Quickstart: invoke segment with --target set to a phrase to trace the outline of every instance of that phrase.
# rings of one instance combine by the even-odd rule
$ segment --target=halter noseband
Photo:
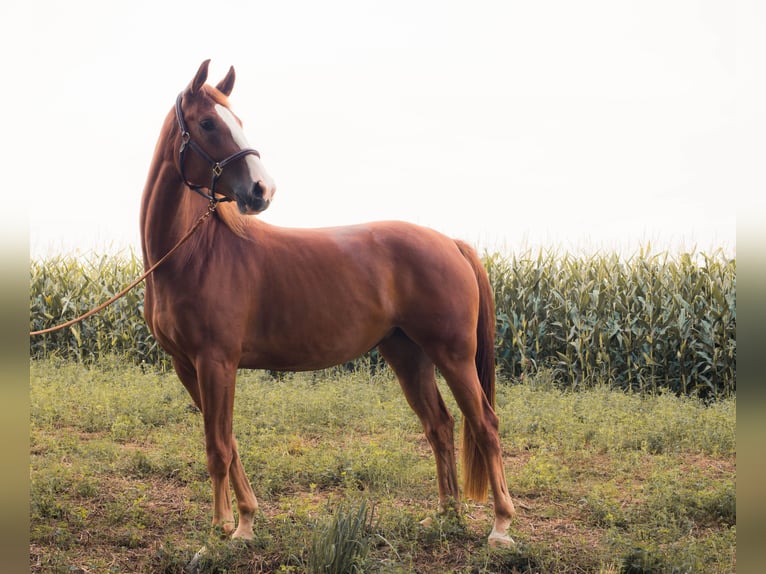
[[[234,201],[230,197],[215,198],[215,186],[227,165],[250,154],[260,157],[259,152],[252,148],[244,148],[220,161],[214,160],[192,139],[183,116],[181,105],[183,91],[177,97],[175,108],[176,116],[181,135],[181,145],[179,151],[179,158],[180,174],[185,185],[214,204],[226,201]],[[184,161],[187,147],[191,147],[194,151],[210,164],[212,173],[210,186],[195,185],[189,182],[185,175],[184,168]],[[207,188],[209,192],[202,191]]]

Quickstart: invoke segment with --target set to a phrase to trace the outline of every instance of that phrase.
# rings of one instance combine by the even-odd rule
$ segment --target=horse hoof
[[[250,541],[254,539],[254,534],[251,527],[250,529],[244,528],[241,530],[238,528],[231,536],[231,540],[239,540]]]
[[[195,555],[192,559],[187,565],[184,570],[184,574],[197,574],[200,572],[200,568],[199,564],[200,560],[207,552],[207,549],[204,545]]]
[[[488,537],[488,544],[490,549],[510,548],[514,546],[515,542],[511,537],[506,534],[502,534],[494,532]]]

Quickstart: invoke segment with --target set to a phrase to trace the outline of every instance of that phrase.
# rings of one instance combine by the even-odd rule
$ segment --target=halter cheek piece
[[[244,148],[220,161],[214,160],[192,139],[183,116],[181,105],[183,92],[177,96],[175,108],[176,116],[181,135],[181,145],[179,151],[179,158],[180,174],[184,182],[189,188],[207,199],[214,204],[227,201],[234,201],[230,197],[215,198],[215,187],[218,180],[221,176],[225,167],[229,164],[246,156],[252,154],[260,158],[259,152],[251,148]],[[187,148],[191,148],[211,165],[211,181],[209,186],[196,185],[189,182],[184,173],[184,161]],[[209,190],[206,194],[205,189]]]

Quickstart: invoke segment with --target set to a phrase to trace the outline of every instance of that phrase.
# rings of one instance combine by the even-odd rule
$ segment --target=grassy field
[[[378,373],[330,371],[273,378],[263,373],[242,373],[238,380],[235,426],[242,457],[261,505],[254,542],[232,544],[211,527],[211,493],[204,460],[202,421],[176,377],[114,359],[91,366],[51,359],[31,361],[30,571],[35,572],[145,572],[180,573],[203,545],[208,549],[198,564],[202,572],[549,572],[732,572],[736,570],[736,512],[735,397],[709,403],[665,394],[642,395],[596,386],[576,392],[560,389],[544,369],[519,384],[499,383],[497,400],[509,487],[519,514],[510,531],[518,544],[512,550],[489,552],[485,542],[492,523],[490,504],[464,503],[461,517],[433,515],[438,501],[433,458],[418,423],[388,371]],[[442,391],[454,415],[460,417],[448,392]],[[426,528],[418,522],[431,515],[434,521]],[[346,566],[339,566],[339,553],[345,553]]]

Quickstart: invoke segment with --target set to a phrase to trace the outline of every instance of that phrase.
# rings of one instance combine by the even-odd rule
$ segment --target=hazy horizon
[[[485,248],[554,247],[570,251],[604,249],[630,253],[648,243],[662,251],[723,249],[736,254],[737,201],[743,164],[754,152],[744,136],[756,112],[742,107],[753,62],[738,44],[738,14],[733,5],[689,0],[667,3],[589,1],[584,3],[410,2],[362,3],[334,0],[318,5],[310,2],[225,5],[215,10],[197,0],[182,4],[138,1],[128,6],[50,3],[45,9],[19,2],[11,6],[13,20],[35,21],[34,31],[18,29],[8,75],[24,94],[6,118],[13,136],[5,156],[21,162],[4,173],[9,190],[27,196],[30,256],[103,249],[139,249],[138,218],[142,188],[162,121],[203,60],[212,58],[209,82],[215,84],[233,64],[237,73],[231,104],[277,185],[276,201],[259,217],[270,223],[292,227],[319,227],[395,218],[422,224]],[[195,36],[203,15],[206,31]]]

